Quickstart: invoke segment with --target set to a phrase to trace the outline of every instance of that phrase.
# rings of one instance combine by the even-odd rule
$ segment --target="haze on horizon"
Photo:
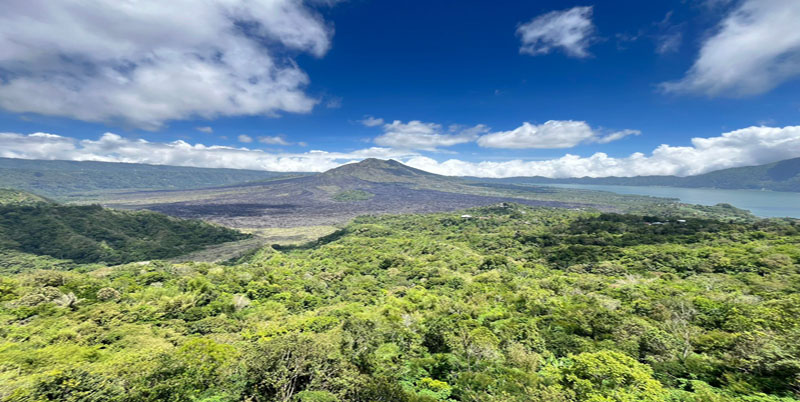
[[[543,1],[497,7],[485,2],[459,2],[457,7],[427,2],[375,2],[264,0],[257,1],[217,0],[205,2],[145,0],[131,5],[107,0],[94,2],[92,8],[79,1],[13,0],[5,4],[0,25],[0,158],[86,160],[280,171],[322,171],[365,158],[395,159],[413,167],[444,175],[491,177],[542,176],[553,178],[652,175],[694,175],[725,168],[763,164],[800,156],[800,31],[800,2],[789,0],[710,0],[688,3],[680,0],[637,4]],[[192,19],[185,18],[185,9],[192,8]]]

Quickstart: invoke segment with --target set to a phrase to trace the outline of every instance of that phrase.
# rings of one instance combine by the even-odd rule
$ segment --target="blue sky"
[[[796,31],[800,8],[796,0],[619,1],[589,2],[551,1],[490,2],[480,1],[383,1],[303,2],[291,0],[214,0],[202,6],[188,0],[171,2],[143,1],[134,9],[109,0],[89,11],[77,1],[52,2],[12,1],[0,22],[0,116],[0,157],[97,160],[276,170],[322,170],[366,157],[391,157],[437,173],[491,176],[542,175],[555,177],[654,174],[691,174],[800,156],[800,35]],[[183,10],[191,5],[194,19],[183,18]]]

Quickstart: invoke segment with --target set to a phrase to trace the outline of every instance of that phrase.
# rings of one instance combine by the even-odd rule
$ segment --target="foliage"
[[[18,261],[12,264],[0,263],[4,271],[21,271],[20,266],[27,262],[31,265],[38,266],[49,261],[56,265],[64,263],[30,256],[47,256],[62,260],[71,260],[78,263],[89,263],[102,262],[108,264],[116,264],[143,260],[168,258],[194,251],[209,245],[242,239],[248,236],[238,232],[199,221],[178,220],[161,214],[146,211],[136,212],[109,210],[96,205],[88,206],[67,206],[49,203],[15,204],[0,205],[0,252]]]
[[[0,188],[0,205],[29,205],[33,204],[46,203],[51,202],[44,198],[24,191],[10,189]]]
[[[335,201],[341,202],[362,201],[371,199],[374,195],[368,192],[360,190],[344,190],[346,191],[341,191],[335,194],[332,198]]]
[[[0,401],[90,400],[105,401],[550,401],[789,402],[800,393],[800,223],[788,220],[738,221],[606,214],[505,204],[453,213],[359,218],[342,230],[305,247],[265,248],[232,266],[201,262],[172,263],[153,261],[83,272],[46,270],[0,274]]]

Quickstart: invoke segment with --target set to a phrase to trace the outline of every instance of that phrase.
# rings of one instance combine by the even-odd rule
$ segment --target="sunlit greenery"
[[[773,402],[794,400],[800,388],[800,225],[795,221],[719,221],[706,219],[604,214],[553,209],[533,209],[512,204],[449,214],[365,217],[313,244],[275,249],[267,247],[233,264],[149,262],[98,268],[87,272],[40,270],[0,276],[0,399],[7,401],[446,401],[722,401]]]
[[[334,201],[344,202],[355,201],[361,201],[371,199],[374,195],[366,191],[358,190],[348,190],[346,191],[342,191],[337,193],[332,197]]]
[[[67,206],[44,202],[32,202],[0,204],[0,252],[20,258],[21,253],[38,256],[47,256],[82,263],[100,262],[114,264],[153,259],[169,258],[200,249],[208,245],[243,239],[248,236],[238,232],[199,221],[180,220],[160,214],[145,211],[137,212],[109,210],[96,205],[86,206]],[[16,271],[12,265],[0,263],[8,270]]]

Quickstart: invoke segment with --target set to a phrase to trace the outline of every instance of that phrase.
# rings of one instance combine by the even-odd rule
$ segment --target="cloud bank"
[[[406,123],[397,120],[383,125],[384,134],[374,139],[375,144],[401,149],[436,151],[441,147],[446,147],[475,141],[479,135],[488,131],[487,127],[483,125],[465,128],[458,126],[451,126],[446,130],[438,123],[427,123],[415,120]]]
[[[163,143],[127,139],[112,133],[106,133],[97,140],[80,140],[47,133],[37,133],[26,135],[14,133],[0,133],[0,157],[36,159],[86,160],[205,167],[218,167],[280,171],[322,171],[365,158],[398,159],[414,167],[443,175],[488,177],[541,176],[557,178],[650,175],[694,175],[725,168],[762,164],[800,156],[800,126],[774,127],[755,126],[725,133],[719,136],[692,139],[691,146],[660,145],[648,155],[637,153],[617,158],[600,152],[587,157],[568,154],[556,159],[540,161],[471,162],[455,159],[440,162],[415,152],[385,147],[374,147],[345,153],[337,152],[313,151],[302,153],[272,153],[254,149],[192,144],[182,141]]]
[[[521,39],[520,53],[536,56],[549,53],[555,49],[562,49],[568,56],[580,58],[589,57],[588,48],[595,29],[591,19],[593,8],[589,7],[575,7],[571,9],[562,11],[554,11],[541,15],[518,27],[516,33]]]
[[[262,136],[258,137],[258,142],[269,145],[277,145],[286,146],[293,145],[292,143],[286,140],[285,136],[281,135],[274,136]]]
[[[542,161],[469,162],[453,159],[441,163],[424,156],[413,157],[406,161],[409,165],[435,173],[447,175],[463,175],[485,177],[539,176],[556,178],[621,176],[626,177],[641,175],[677,175],[682,176],[700,174],[725,168],[763,164],[800,156],[800,126],[790,126],[785,128],[763,127],[751,127],[725,133],[718,137],[702,138],[693,138],[690,146],[672,146],[665,144],[659,146],[648,156],[642,153],[635,153],[623,158],[613,158],[604,153],[596,153],[588,157],[568,154],[560,158]]]
[[[64,117],[93,122],[118,122],[146,129],[158,129],[168,120],[243,115],[275,115],[281,112],[305,113],[311,110],[318,101],[303,92],[310,79],[289,56],[303,51],[321,58],[330,46],[331,28],[300,0],[141,0],[134,2],[111,0],[82,1],[78,0],[6,0],[0,15],[0,103],[0,108],[19,113],[27,112]]]
[[[542,149],[555,148],[568,148],[587,143],[606,143],[624,138],[629,135],[639,135],[640,131],[627,129],[606,135],[601,134],[582,121],[557,121],[551,120],[540,125],[536,125],[526,122],[514,130],[491,133],[480,137],[477,141],[481,147],[515,149],[538,148]]]
[[[662,84],[662,89],[668,92],[704,94],[710,96],[726,95],[743,96],[760,94],[768,91],[785,81],[800,74],[800,30],[797,25],[800,20],[800,0],[744,0],[740,6],[729,13],[718,26],[717,31],[704,42],[697,59],[683,79]]]
[[[182,141],[162,143],[128,139],[112,133],[105,133],[97,140],[82,140],[46,133],[37,133],[26,135],[14,133],[0,133],[0,157],[32,159],[95,161],[220,168],[230,168],[264,170],[286,172],[321,172],[347,163],[369,158],[406,158],[416,155],[409,152],[377,147],[368,148],[346,153],[315,150],[303,153],[272,153],[254,149],[192,144]]]

